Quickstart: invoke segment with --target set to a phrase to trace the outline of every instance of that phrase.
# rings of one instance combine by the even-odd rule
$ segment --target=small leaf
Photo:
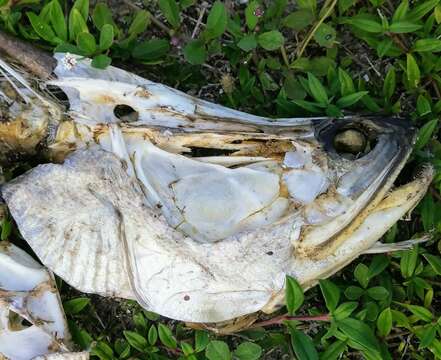
[[[340,92],[342,96],[344,96],[352,94],[355,92],[355,88],[352,79],[349,74],[345,71],[339,67],[338,72],[338,77],[340,84]]]
[[[406,68],[407,78],[411,87],[414,88],[419,84],[420,80],[420,71],[417,63],[415,59],[411,54],[407,54],[407,64]]]
[[[372,33],[382,33],[383,31],[383,26],[379,23],[377,21],[368,19],[361,17],[355,17],[353,18],[348,20],[347,22],[353,26],[361,30]]]
[[[170,48],[169,42],[164,39],[154,39],[145,41],[135,46],[132,51],[132,56],[137,59],[145,61],[151,61],[156,60],[162,57],[167,54]]]
[[[439,39],[432,39],[428,38],[430,39],[420,39],[415,42],[413,49],[413,51],[420,52],[436,52],[441,51],[441,40]]]
[[[424,124],[419,130],[418,132],[418,136],[415,144],[414,147],[415,150],[420,150],[428,143],[432,136],[438,124],[438,119],[433,119]]]
[[[101,29],[99,46],[101,51],[109,49],[112,45],[114,40],[114,30],[113,26],[109,24],[105,24]]]
[[[298,330],[290,328],[292,346],[297,358],[300,360],[318,360],[318,354],[315,348],[314,344],[309,336]]]
[[[271,31],[265,32],[259,35],[257,39],[259,45],[266,50],[270,51],[279,49],[284,43],[284,38],[282,34],[278,31],[277,30],[273,30]]]
[[[392,328],[392,315],[391,310],[388,306],[388,308],[384,309],[379,315],[377,319],[377,327],[379,336],[384,337],[386,337],[390,332]]]
[[[396,22],[391,24],[389,27],[389,31],[393,33],[408,33],[413,32],[421,28],[423,26],[418,24],[417,24],[406,21],[399,21],[401,22]]]
[[[256,16],[259,14],[260,8],[261,5],[256,1],[250,1],[245,10],[245,17],[246,23],[248,27],[250,30],[254,30],[259,20],[259,16]]]
[[[436,274],[441,275],[441,258],[438,256],[433,255],[429,254],[423,254],[424,257],[432,267]]]
[[[101,2],[97,4],[96,5],[92,14],[92,19],[94,24],[98,29],[99,30],[106,24],[108,24],[113,25],[114,23],[112,18],[112,14],[110,10],[107,5],[107,4]]]
[[[145,10],[141,10],[136,13],[136,14],[129,28],[128,33],[132,36],[136,36],[144,32],[147,28],[150,23],[150,13]]]
[[[208,360],[230,360],[231,358],[231,354],[228,346],[225,342],[221,341],[214,340],[209,343],[206,348],[205,354]]]
[[[57,36],[63,41],[67,41],[67,27],[66,22],[63,11],[58,0],[52,0],[50,4],[50,20],[53,27]]]
[[[211,9],[207,19],[206,28],[204,32],[204,36],[206,40],[210,40],[216,38],[220,36],[225,32],[227,25],[228,20],[227,13],[225,6],[222,2],[216,1],[213,5]]]
[[[83,32],[77,35],[77,45],[80,50],[81,51],[86,55],[90,55],[96,52],[96,42],[94,36],[87,32]]]
[[[298,7],[301,9],[306,9],[310,11],[311,13],[315,14],[317,6],[317,1],[315,0],[297,0],[296,2]]]
[[[66,314],[76,314],[80,312],[90,303],[90,298],[81,297],[69,300],[63,303],[63,306]]]
[[[91,354],[98,357],[102,360],[113,360],[114,358],[113,351],[112,349],[106,342],[102,341],[98,341],[92,349]]]
[[[383,86],[383,93],[384,97],[388,100],[391,98],[395,91],[396,85],[396,74],[395,70],[392,66],[388,71],[386,75],[385,80]]]
[[[431,325],[429,325],[424,331],[421,337],[420,338],[421,340],[418,349],[423,349],[431,345],[434,340],[436,336],[436,332],[437,330],[435,326]]]
[[[89,32],[87,25],[85,21],[80,12],[76,8],[72,8],[72,9],[69,15],[69,40],[73,40],[77,39],[78,34],[86,32]]]
[[[383,255],[378,255],[374,256],[370,265],[369,266],[368,275],[369,279],[371,279],[376,276],[380,274],[386,269],[390,262],[389,258],[387,256]]]
[[[238,47],[243,50],[247,52],[252,50],[256,48],[257,46],[257,42],[256,38],[254,34],[243,36],[237,44]]]
[[[204,42],[200,40],[193,40],[186,45],[183,50],[184,56],[185,58],[190,64],[195,65],[203,64],[206,60],[207,56],[207,53]]]
[[[343,354],[346,352],[347,348],[346,342],[338,340],[332,344],[321,354],[320,359],[323,360],[336,360],[340,358],[341,354]]]
[[[46,23],[41,20],[39,16],[32,12],[27,12],[26,14],[30,21],[31,25],[34,30],[38,35],[42,39],[52,43],[55,41],[55,34],[50,26]]]
[[[209,342],[209,337],[207,332],[205,331],[200,330],[196,330],[195,335],[195,351],[198,352],[202,351],[205,349]]]
[[[433,317],[432,313],[427,309],[421,306],[416,305],[412,305],[400,303],[403,306],[415,315],[417,318],[426,322],[431,322],[431,321]]]
[[[379,286],[375,286],[375,287],[370,288],[367,290],[367,294],[373,299],[378,301],[386,299],[389,295],[389,292],[383,287]]]
[[[308,85],[312,95],[317,102],[321,104],[328,104],[329,102],[328,96],[324,87],[315,75],[311,74],[313,73],[308,73]]]
[[[369,272],[369,270],[367,266],[361,263],[357,265],[354,272],[354,275],[357,280],[363,288],[366,288],[368,285],[370,279],[368,274]]]
[[[418,96],[417,101],[417,112],[420,117],[424,116],[432,112],[431,107],[429,100],[422,94]]]
[[[286,300],[286,304],[289,314],[294,314],[296,310],[298,310],[303,303],[304,297],[303,290],[297,280],[290,276],[286,276],[286,287],[285,292]]]
[[[326,306],[329,311],[332,312],[335,310],[338,304],[340,297],[340,289],[333,283],[329,280],[323,279],[324,280],[319,280],[319,283],[321,291],[325,299]]]
[[[368,94],[368,91],[361,91],[348,95],[347,95],[339,99],[336,103],[336,105],[340,108],[345,108],[350,106],[356,103],[360,100],[366,95]]]
[[[153,324],[150,328],[148,332],[148,340],[149,344],[153,346],[154,345],[156,344],[158,337],[158,333],[155,325]]]
[[[337,307],[333,313],[333,317],[337,320],[341,320],[346,318],[350,316],[354,310],[358,307],[358,302],[346,302]]]
[[[314,16],[312,12],[308,10],[300,10],[293,12],[283,19],[282,24],[284,26],[292,29],[297,32],[302,30],[308,26],[311,25],[314,19]]]
[[[86,20],[87,22],[89,11],[89,0],[75,0],[74,4],[72,8],[78,10],[85,22]]]
[[[92,67],[100,69],[104,69],[110,65],[112,60],[109,56],[102,54],[95,56],[92,60],[92,64],[91,62]]]
[[[418,20],[425,16],[428,13],[436,6],[438,5],[439,1],[440,0],[430,0],[428,1],[423,1],[418,5],[411,11],[409,13],[407,17],[408,18],[414,20]]]
[[[337,322],[338,328],[355,343],[363,348],[377,353],[380,346],[370,327],[363,322],[359,320],[351,318],[347,318]]]
[[[346,297],[350,300],[356,300],[362,296],[365,292],[365,290],[357,286],[350,286],[346,288],[345,292],[344,292]]]
[[[158,331],[159,337],[162,343],[166,346],[170,348],[174,349],[177,347],[177,343],[170,329],[166,326],[160,323],[159,323],[158,327]]]
[[[240,360],[256,360],[260,358],[261,357],[262,349],[260,346],[254,343],[250,342],[242,342],[237,348],[234,352],[234,356]]]
[[[396,9],[392,18],[392,22],[398,22],[404,19],[405,18],[409,7],[408,4],[408,0],[402,0],[400,4]]]
[[[123,331],[123,333],[125,337],[131,346],[137,350],[142,352],[146,350],[148,346],[147,340],[144,337],[137,333],[132,331]]]
[[[164,15],[165,17],[172,27],[176,29],[179,28],[181,22],[178,5],[175,0],[158,0],[158,4],[161,11]]]
[[[336,37],[336,30],[332,27],[325,23],[322,23],[317,29],[315,33],[314,34],[314,38],[315,40],[320,46],[329,48],[332,47],[335,41]]]

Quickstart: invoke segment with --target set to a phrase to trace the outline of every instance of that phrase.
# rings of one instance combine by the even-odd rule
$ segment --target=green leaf
[[[395,91],[396,85],[396,74],[395,70],[392,66],[388,71],[386,75],[385,80],[383,86],[383,93],[384,97],[388,100],[391,98]]]
[[[257,39],[259,45],[266,50],[270,51],[279,49],[284,43],[284,38],[282,34],[278,31],[277,30],[273,30],[271,31],[265,32],[259,35]]]
[[[431,107],[429,100],[422,94],[418,96],[417,101],[417,107],[416,107],[418,115],[422,117],[432,112]]]
[[[250,1],[245,10],[245,18],[247,26],[250,30],[254,30],[259,20],[259,11],[261,11],[261,6],[258,1]]]
[[[158,325],[158,331],[159,337],[162,343],[166,346],[170,348],[174,349],[177,347],[177,343],[170,329],[166,326],[160,323]]]
[[[408,4],[408,0],[402,0],[400,4],[396,9],[392,18],[392,22],[398,22],[404,19],[405,18],[409,7]]]
[[[160,9],[171,26],[176,29],[180,27],[181,20],[179,12],[179,8],[175,0],[158,0],[158,4]]]
[[[324,280],[319,280],[319,283],[321,291],[324,297],[327,309],[331,312],[333,312],[336,308],[338,304],[340,297],[340,289],[333,283],[329,280],[323,279]]]
[[[333,313],[333,317],[337,320],[341,320],[350,316],[354,310],[358,307],[358,302],[345,302],[338,306]]]
[[[345,108],[350,106],[356,103],[360,100],[366,95],[368,94],[368,91],[361,91],[348,95],[347,95],[339,99],[336,103],[336,105],[340,108]]]
[[[373,299],[378,301],[386,299],[389,295],[389,294],[388,290],[383,287],[379,286],[375,286],[375,287],[370,288],[367,290],[367,294]]]
[[[103,51],[108,49],[112,46],[114,39],[114,30],[113,26],[109,24],[105,24],[101,29],[99,47],[101,51]]]
[[[355,269],[354,274],[355,277],[362,287],[365,288],[367,287],[370,279],[369,278],[369,270],[367,266],[361,263],[357,265]]]
[[[429,254],[423,254],[424,257],[432,267],[436,274],[441,275],[441,258],[438,256],[433,255]]]
[[[401,305],[410,311],[414,315],[419,319],[424,321],[427,322],[431,322],[431,321],[433,317],[432,313],[427,309],[421,306],[416,305],[412,305],[401,303],[399,304]]]
[[[307,101],[306,101],[299,99],[294,99],[293,102],[297,105],[306,110],[312,113],[322,113],[322,110],[318,107],[322,105],[320,104],[315,103]]]
[[[234,352],[234,356],[240,360],[256,360],[260,358],[262,352],[262,348],[258,345],[254,343],[250,342],[242,342],[237,348]]]
[[[196,330],[195,335],[195,351],[198,352],[203,351],[207,346],[209,342],[209,336],[207,332],[205,331],[200,330]]]
[[[374,256],[370,265],[369,266],[368,275],[369,279],[371,279],[376,276],[383,272],[386,269],[390,262],[388,257],[384,255],[377,255],[375,256]]]
[[[389,52],[393,45],[393,41],[389,38],[387,38],[378,43],[377,48],[376,46],[377,53],[380,58],[384,56]]]
[[[91,55],[96,52],[97,48],[96,46],[96,42],[94,36],[87,32],[83,32],[79,34],[78,33],[76,41],[78,48],[86,55]]]
[[[77,39],[78,34],[86,32],[89,32],[87,25],[80,12],[75,8],[73,8],[70,13],[69,16],[69,40],[73,40]]]
[[[300,360],[318,360],[318,354],[312,341],[311,338],[302,332],[296,329],[290,329],[291,336],[291,340],[292,346],[297,358]]]
[[[419,84],[420,80],[420,71],[417,63],[415,59],[411,54],[407,54],[407,67],[406,65],[407,80],[409,81],[409,85],[413,88],[414,88]]]
[[[424,1],[422,2],[418,5],[411,11],[409,13],[407,17],[408,18],[414,20],[418,20],[425,16],[428,13],[436,6],[437,6],[440,0],[430,0],[428,1]]]
[[[220,1],[216,1],[213,5],[208,16],[206,25],[206,29],[204,32],[204,36],[206,40],[210,40],[216,38],[220,36],[225,32],[227,25],[228,21],[227,12],[224,4]]]
[[[438,123],[438,119],[433,119],[424,124],[419,130],[418,132],[418,136],[415,144],[414,147],[415,150],[420,150],[428,143],[432,136],[436,128]]]
[[[303,290],[300,285],[295,278],[291,277],[287,275],[286,278],[286,288],[285,290],[286,304],[289,314],[294,314],[296,310],[298,310],[303,303],[304,299],[304,295]]]
[[[5,218],[1,221],[1,231],[0,240],[3,241],[7,240],[9,237],[12,231],[12,222],[9,220]]]
[[[336,360],[340,358],[341,354],[345,353],[347,349],[347,343],[343,341],[337,340],[332,344],[321,354],[320,359],[323,360]]]
[[[311,13],[315,14],[317,6],[317,1],[315,0],[297,0],[296,2],[297,6],[301,9],[306,9],[310,11]]]
[[[106,343],[103,341],[98,341],[91,351],[91,355],[97,356],[98,357],[102,360],[113,360],[114,358],[113,351],[111,347]]]
[[[148,345],[147,341],[144,337],[137,333],[132,331],[126,331],[126,329],[123,333],[125,337],[131,346],[137,350],[142,352],[145,351],[148,347]]]
[[[153,324],[150,328],[148,332],[148,334],[147,338],[150,345],[152,345],[152,346],[156,344],[158,337],[158,332],[155,325]]]
[[[316,76],[311,73],[308,73],[308,85],[312,95],[317,102],[321,104],[328,104],[329,102],[328,96],[324,87],[321,83]]]
[[[63,11],[58,0],[52,0],[50,4],[50,20],[52,25],[55,32],[58,37],[59,38],[64,41],[67,41],[67,27],[66,22]]]
[[[182,348],[183,353],[185,356],[190,358],[191,360],[191,357],[188,357],[194,353],[194,351],[191,345],[185,342],[181,342],[180,344],[181,350]]]
[[[55,34],[50,26],[46,23],[41,20],[39,16],[32,12],[27,12],[26,14],[29,19],[30,22],[32,27],[39,37],[51,43],[56,42],[55,38]]]
[[[109,56],[103,54],[99,54],[101,55],[98,55],[93,58],[91,63],[92,67],[100,69],[104,69],[110,65],[112,60]]]
[[[283,19],[282,24],[284,26],[292,29],[295,31],[300,31],[304,29],[308,26],[312,24],[314,19],[314,16],[312,12],[308,10],[300,10],[293,12],[287,16]]]
[[[365,31],[369,33],[381,33],[383,32],[383,28],[382,24],[381,24],[376,21],[361,17],[355,17],[346,21],[348,23],[357,28],[361,30]]]
[[[329,48],[333,46],[336,38],[336,30],[332,27],[325,23],[322,23],[317,29],[315,33],[314,34],[314,38],[315,40],[320,46]]]
[[[389,27],[389,31],[393,33],[408,33],[413,32],[421,28],[423,26],[421,25],[406,21],[399,21],[401,22],[392,23]]]
[[[70,315],[79,313],[80,312],[90,303],[90,298],[80,297],[78,298],[72,299],[65,302],[63,304],[64,309],[66,314]]]
[[[154,39],[145,41],[135,46],[132,51],[132,56],[137,59],[145,61],[151,61],[156,60],[162,57],[168,53],[170,48],[169,42],[164,39]]]
[[[421,337],[420,338],[421,340],[418,349],[423,349],[431,345],[434,340],[436,336],[436,332],[437,330],[435,326],[430,324],[424,331]]]
[[[346,297],[350,300],[356,300],[362,296],[365,292],[365,290],[357,286],[350,286],[346,288],[345,292],[344,292]]]
[[[92,19],[94,24],[97,28],[99,31],[106,24],[108,24],[113,25],[114,23],[111,12],[106,3],[98,3],[95,7],[92,14]]]
[[[206,61],[207,55],[207,53],[204,42],[200,40],[193,40],[186,45],[183,50],[184,56],[187,61],[191,64],[194,65],[198,65],[202,64]]]
[[[338,70],[338,77],[340,84],[340,92],[342,96],[344,96],[352,94],[355,92],[355,89],[352,78],[350,76],[347,72],[340,68]]]
[[[73,5],[72,9],[77,9],[81,15],[85,22],[86,20],[87,22],[89,11],[89,0],[76,0]]]
[[[347,337],[362,348],[372,351],[377,353],[380,346],[370,327],[363,322],[359,320],[351,318],[346,318],[337,322],[338,329],[343,332]]]
[[[241,38],[239,42],[237,44],[238,47],[243,50],[248,52],[256,48],[257,46],[257,42],[256,38],[254,34],[250,34]]]
[[[391,310],[388,306],[388,308],[384,309],[379,315],[377,319],[377,327],[379,336],[384,337],[386,337],[390,332],[392,328],[392,315]]]
[[[228,345],[224,342],[223,341],[213,340],[207,345],[206,349],[205,354],[208,360],[230,360],[231,358],[231,354]]]
[[[420,39],[416,41],[413,47],[413,51],[418,52],[437,52],[441,51],[441,39],[428,38],[426,39]]]
[[[144,32],[147,28],[150,23],[150,13],[145,10],[141,10],[136,13],[136,14],[129,28],[128,33],[128,34],[132,36],[136,36]]]

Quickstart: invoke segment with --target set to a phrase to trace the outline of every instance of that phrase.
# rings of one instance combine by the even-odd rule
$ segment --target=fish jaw
[[[324,249],[328,255],[309,258],[305,256],[294,257],[288,273],[299,281],[303,288],[308,289],[317,284],[319,279],[324,279],[333,275],[374,245],[394,224],[413,210],[425,194],[434,176],[433,166],[425,165],[414,180],[391,191],[372,209],[364,217],[360,223],[341,234],[338,247],[331,247],[331,251]],[[281,307],[284,302],[284,292],[279,292],[261,310],[266,313],[271,313]]]

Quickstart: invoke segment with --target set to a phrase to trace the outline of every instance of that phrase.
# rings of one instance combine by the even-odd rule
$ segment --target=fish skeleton
[[[57,65],[52,76],[40,82],[40,91],[23,75],[2,59],[0,67],[11,94],[0,92],[0,106],[4,120],[0,122],[0,149],[5,160],[13,153],[43,153],[53,162],[40,165],[2,186],[1,193],[22,235],[45,266],[80,291],[137,300],[144,308],[170,318],[195,323],[220,323],[259,312],[271,313],[283,306],[286,274],[295,277],[305,289],[332,275],[363,253],[371,251],[385,232],[419,203],[432,179],[434,169],[425,165],[409,183],[396,188],[392,185],[412,152],[416,131],[404,119],[360,116],[274,119],[247,114],[202,100],[112,66],[103,70],[92,68],[90,59],[70,54],[56,54]],[[49,87],[61,88],[68,98],[69,109],[65,110],[48,92]],[[255,321],[253,317],[233,329],[243,328]],[[128,116],[119,115],[121,108]]]

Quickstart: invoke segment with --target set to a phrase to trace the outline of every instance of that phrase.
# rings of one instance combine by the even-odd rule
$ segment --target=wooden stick
[[[29,43],[27,43],[19,39],[13,37],[1,31],[0,32],[0,52],[3,52],[15,61],[19,63],[30,72],[42,79],[46,79],[49,77],[56,66],[56,61],[53,57]]]

